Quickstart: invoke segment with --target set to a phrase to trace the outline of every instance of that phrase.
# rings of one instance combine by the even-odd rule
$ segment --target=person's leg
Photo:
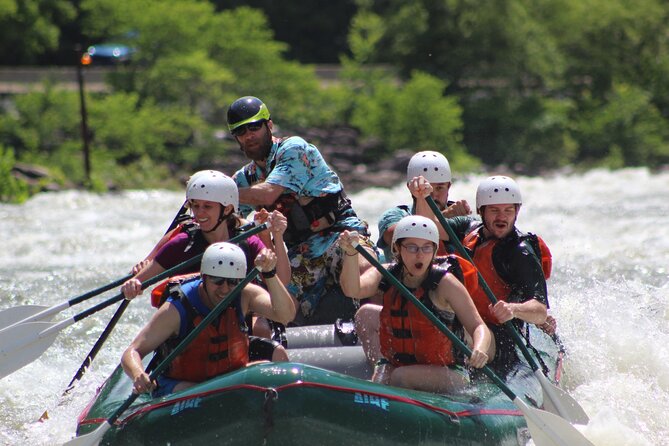
[[[453,367],[430,365],[417,364],[395,368],[390,377],[390,385],[424,391],[439,393],[449,393],[463,388],[469,382],[468,375],[465,369],[461,367]]]
[[[359,308],[355,316],[355,329],[363,349],[368,360],[371,365],[375,365],[379,360],[383,358],[380,347],[379,335],[380,315],[382,306],[373,304],[366,304]]]
[[[270,326],[268,321],[263,317],[259,317],[254,315],[252,318],[252,329],[251,333],[255,336],[272,339],[272,330]]]

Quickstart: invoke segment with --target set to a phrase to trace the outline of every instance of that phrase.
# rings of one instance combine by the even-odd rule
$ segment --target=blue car
[[[114,43],[100,43],[100,44],[89,46],[87,50],[82,57],[81,61],[83,65],[112,65],[128,63],[136,50],[125,45]]]

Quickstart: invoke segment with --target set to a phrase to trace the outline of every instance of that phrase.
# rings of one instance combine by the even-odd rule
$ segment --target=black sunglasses
[[[258,131],[263,125],[266,121],[263,120],[259,121],[240,126],[236,128],[231,131],[232,135],[237,137],[245,134],[247,130],[253,132]]]
[[[243,279],[237,278],[226,278],[222,277],[208,276],[210,278],[211,282],[218,286],[222,286],[223,284],[227,282],[230,287],[234,287],[241,283]]]

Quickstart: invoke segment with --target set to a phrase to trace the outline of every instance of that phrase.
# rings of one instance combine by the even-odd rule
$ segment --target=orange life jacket
[[[245,366],[249,361],[249,341],[239,307],[239,299],[226,309],[219,318],[215,320],[202,330],[183,352],[174,359],[164,376],[179,380],[193,382],[201,382],[216,376]],[[178,301],[184,308],[188,318],[185,322],[188,334],[195,327],[199,325],[204,318],[194,307],[190,301],[199,299],[196,281],[185,290],[179,285],[180,294]],[[183,339],[174,337],[161,346],[160,354],[165,356]]]
[[[380,316],[380,327],[379,331],[381,352],[393,365],[398,366],[413,364],[451,365],[457,362],[451,341],[412,303],[403,297],[395,287],[390,286],[384,294],[383,299],[383,306]],[[430,291],[436,289],[442,277],[449,272],[445,269],[433,265],[426,279],[416,291],[414,295],[447,326],[462,337],[463,330],[461,325],[453,313],[451,320],[446,320],[443,316],[443,312],[436,310],[429,296]],[[401,265],[395,264],[389,269],[397,278],[401,271]]]
[[[151,305],[156,308],[160,308],[170,294],[169,289],[173,286],[182,284],[195,278],[199,277],[199,273],[190,273],[188,274],[180,275],[168,278],[161,282],[152,289],[151,294]]]
[[[476,267],[471,262],[456,254],[449,254],[444,257],[437,257],[435,260],[436,263],[447,268],[449,272],[452,272],[457,279],[464,285],[470,295],[470,296],[477,292],[479,287],[477,271]]]
[[[501,278],[494,267],[492,253],[499,239],[490,239],[480,242],[482,227],[478,227],[465,236],[462,244],[473,253],[472,259],[481,275],[496,298],[501,301],[506,301],[511,291],[511,287]],[[520,242],[527,240],[541,263],[545,278],[549,278],[552,268],[552,259],[550,251],[544,241],[539,237],[531,233],[520,236]],[[487,323],[499,324],[499,322],[489,309],[490,301],[483,287],[479,287],[475,292],[470,294],[481,317]],[[541,254],[538,258],[537,246]]]

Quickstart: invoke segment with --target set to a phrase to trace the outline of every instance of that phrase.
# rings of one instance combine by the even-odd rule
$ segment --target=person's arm
[[[257,212],[254,218],[257,224],[261,224],[267,221],[270,225],[269,231],[262,231],[259,235],[266,247],[273,250],[277,256],[277,263],[276,268],[278,277],[285,286],[291,281],[291,268],[289,259],[283,237],[287,227],[287,219],[280,211],[276,210],[269,214],[264,208]]]
[[[122,285],[121,290],[126,299],[132,299],[143,292],[141,283],[165,271],[163,267],[154,260],[152,260],[147,264],[132,278],[128,280]]]
[[[492,314],[502,323],[515,318],[531,323],[540,325],[546,322],[548,303],[546,282],[540,261],[522,244],[507,248],[509,251],[499,251],[500,255],[506,253],[509,257],[508,263],[499,260],[495,263],[496,268],[501,274],[502,278],[512,286],[512,292],[506,302],[501,301],[491,307]]]
[[[265,182],[261,182],[252,186],[238,189],[240,203],[256,206],[267,206],[273,204],[282,194],[285,190],[285,187],[275,184]]]
[[[359,261],[359,254],[353,246],[359,239],[358,233],[353,231],[343,231],[340,235],[338,240],[339,246],[342,251],[342,270],[340,274],[340,285],[344,294],[349,297],[356,299],[362,299],[374,296],[377,292],[381,278],[381,274],[374,268],[367,268],[361,276]]]
[[[521,303],[511,303],[502,301],[498,301],[495,305],[490,304],[491,312],[501,324],[515,318],[523,320],[523,321],[539,325],[545,323],[547,315],[547,306],[533,298]]]
[[[442,215],[447,218],[451,218],[459,216],[466,216],[471,214],[471,208],[466,200],[458,200],[451,203],[447,208],[442,211]]]
[[[271,277],[264,277],[267,291],[257,285],[249,284],[244,290],[242,296],[242,304],[246,314],[253,312],[268,319],[281,323],[285,325],[292,321],[295,317],[297,306],[296,302],[279,279],[277,273]],[[275,270],[277,261],[276,254],[266,248],[256,259],[255,264],[261,271],[267,273]]]
[[[142,358],[147,354],[156,349],[170,337],[178,334],[180,323],[180,315],[171,303],[164,303],[153,316],[148,324],[139,333],[122,355],[121,364],[125,372],[133,382],[134,390],[139,393],[150,392],[155,388],[155,383],[151,382],[142,364]]]
[[[489,360],[488,353],[492,341],[492,337],[489,330],[479,314],[472,300],[464,286],[451,274],[446,274],[440,281],[437,291],[437,295],[433,301],[438,309],[443,309],[452,308],[460,322],[472,338],[473,344],[471,348],[472,354],[469,360],[469,364],[474,367],[479,368],[483,367]]]

